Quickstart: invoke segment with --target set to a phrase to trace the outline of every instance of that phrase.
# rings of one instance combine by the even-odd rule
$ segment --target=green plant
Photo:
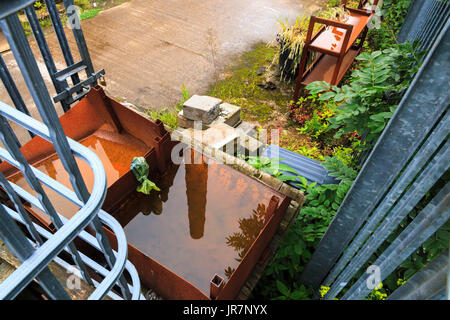
[[[272,159],[264,157],[254,156],[246,156],[238,155],[238,157],[247,161],[247,163],[255,168],[271,175],[284,182],[288,181],[292,181],[297,184],[299,188],[306,189],[308,186],[308,181],[303,177],[295,170],[290,166],[286,164],[280,163],[281,159]],[[295,176],[284,174],[285,172],[295,173]]]
[[[305,121],[302,127],[298,129],[301,134],[308,134],[316,140],[320,140],[325,142],[328,131],[329,123],[327,120],[335,115],[334,106],[333,104],[327,104],[322,102],[318,104],[317,108],[312,109],[310,119]],[[309,98],[315,98],[312,94]]]
[[[190,96],[189,91],[183,84],[181,89],[182,95],[182,99],[177,103],[175,107],[175,111],[168,108],[164,108],[160,110],[147,110],[146,113],[153,119],[159,119],[165,124],[175,130],[178,126],[178,113],[183,107],[184,102],[188,100]]]
[[[310,19],[309,17],[297,17],[296,21],[291,25],[288,20],[278,20],[280,29],[276,39],[279,44],[279,51],[276,57],[280,62],[281,57],[284,62],[279,65],[282,79],[288,79],[294,77],[298,70],[303,49],[306,40]],[[348,16],[349,12],[342,6],[340,2],[333,1],[319,11],[315,14],[317,17],[334,20],[343,20]],[[321,26],[316,23],[314,31],[315,33]],[[312,61],[313,57],[309,57],[309,60]]]
[[[312,294],[312,290],[303,285],[297,285],[295,282],[292,289],[288,288],[284,283],[278,280],[276,282],[277,288],[280,294],[282,295],[273,299],[276,300],[308,300]]]
[[[182,98],[179,103],[177,103],[176,107],[177,111],[181,111],[183,107],[184,102],[186,102],[190,97],[189,88],[188,90],[184,84],[183,84],[181,88]]]
[[[91,4],[89,0],[74,0],[74,5],[78,6],[79,7],[83,10],[89,9],[91,8]]]
[[[177,113],[167,108],[163,108],[165,109],[157,110],[148,110],[147,112],[150,116],[151,118],[156,120],[157,119],[161,120],[163,123],[172,128],[175,129],[178,127],[178,117]]]
[[[311,184],[306,187],[306,201],[299,214],[288,230],[273,260],[267,269],[256,290],[255,297],[269,299],[292,299],[295,293],[295,298],[311,298],[313,291],[309,288],[299,285],[299,277],[315,248],[325,232],[356,176],[356,171],[344,164],[336,157],[326,157],[323,164],[339,182],[338,184],[320,185]]]
[[[45,30],[52,25],[51,23],[51,19],[47,16],[46,9],[42,2],[40,1],[36,1],[33,5],[40,25],[43,30]],[[23,22],[21,19],[21,24],[24,31],[26,35],[30,35],[32,33],[31,28],[27,20]],[[21,13],[24,14],[23,10]]]
[[[80,20],[86,20],[94,17],[102,10],[100,9],[89,9],[87,10],[83,10],[81,14],[80,15]]]
[[[413,0],[383,0],[383,6],[384,10],[383,15],[386,22],[389,26],[395,35],[400,29],[403,23],[409,8]]]
[[[367,40],[364,46],[366,50],[372,51],[391,47],[397,43],[396,36],[405,19],[409,7],[411,6],[412,0],[383,0],[382,11],[383,18],[379,27],[370,29],[367,36]]]
[[[312,92],[306,97],[300,97],[298,101],[290,106],[290,117],[295,123],[301,125],[296,129],[299,137],[309,141],[310,143],[292,150],[306,156],[323,161],[325,156],[335,155],[337,151],[344,157],[344,149],[347,154],[347,165],[352,162],[348,157],[352,152],[351,148],[355,145],[355,141],[359,141],[357,136],[353,133],[345,135],[338,139],[334,138],[336,131],[329,128],[330,124],[329,119],[333,117],[336,113],[336,108],[335,104],[328,101],[319,100],[321,94]]]
[[[367,134],[367,142],[378,138],[388,121],[391,117],[405,90],[409,85],[413,76],[420,66],[420,62],[423,52],[416,52],[418,42],[412,44],[406,43],[381,51],[361,53],[356,59],[360,62],[360,68],[353,71],[348,84],[341,87],[331,86],[325,82],[313,82],[305,88],[313,94],[321,94],[319,100],[337,104],[336,115],[328,120],[331,124],[330,129],[338,129],[334,138],[338,138],[347,133],[356,132],[360,134]]]
[[[330,289],[330,287],[325,286],[321,286],[319,290],[320,296],[322,299]]]
[[[386,299],[388,295],[387,294],[383,288],[383,284],[381,283],[375,288],[374,288],[366,298],[366,300],[384,300]]]

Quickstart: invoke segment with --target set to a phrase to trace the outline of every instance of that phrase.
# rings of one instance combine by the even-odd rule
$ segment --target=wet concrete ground
[[[319,0],[134,0],[101,12],[94,18],[81,22],[95,69],[105,68],[106,73],[107,91],[110,96],[117,97],[137,105],[152,108],[161,108],[171,106],[181,99],[181,88],[183,84],[189,89],[191,94],[201,94],[205,92],[217,73],[238,54],[250,49],[251,45],[259,41],[270,41],[275,38],[278,27],[277,19],[288,19],[292,21],[299,15],[308,15],[318,9]],[[32,106],[32,100],[24,84],[11,52],[5,52],[3,56],[27,104]],[[54,32],[46,37],[59,69],[65,68]],[[41,71],[52,93],[54,92],[48,75],[33,40],[33,50],[38,58]],[[3,87],[0,93],[0,101],[11,103]],[[75,53],[76,44],[71,36],[71,30],[67,30],[69,41]],[[33,116],[37,115],[36,109],[30,106]],[[63,112],[58,104],[58,113]]]

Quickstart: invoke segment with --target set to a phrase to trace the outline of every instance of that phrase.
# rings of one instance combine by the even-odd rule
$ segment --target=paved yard
[[[181,98],[181,88],[183,84],[193,93],[203,93],[214,78],[214,74],[237,54],[249,49],[252,44],[258,41],[269,41],[275,38],[277,30],[277,19],[288,18],[292,21],[299,14],[309,14],[318,8],[316,0],[134,0],[101,12],[97,17],[81,22],[95,68],[102,68],[106,69],[107,90],[110,96],[117,97],[138,105],[154,108],[160,108],[172,105]],[[33,104],[15,64],[11,52],[2,54],[28,104]],[[60,69],[64,67],[55,36],[51,32],[47,38],[51,49],[56,55],[56,60]],[[50,88],[51,86],[43,62],[40,60],[40,66]],[[0,101],[10,102],[3,88],[0,92]],[[32,46],[37,58],[40,56],[35,46]],[[72,47],[76,48],[74,41],[69,37]]]

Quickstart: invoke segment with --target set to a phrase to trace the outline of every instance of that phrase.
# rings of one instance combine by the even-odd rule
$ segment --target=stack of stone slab
[[[178,115],[179,130],[182,135],[198,141],[213,148],[222,150],[228,153],[238,153],[250,155],[258,155],[265,145],[253,137],[256,132],[256,126],[250,123],[241,120],[240,115],[240,107],[227,103],[222,102],[222,100],[213,97],[194,95],[183,104],[183,108]]]

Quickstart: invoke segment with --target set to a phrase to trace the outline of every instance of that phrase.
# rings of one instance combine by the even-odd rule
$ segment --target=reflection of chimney
[[[201,154],[191,149],[190,152],[191,159],[190,160],[190,164],[185,164],[185,178],[189,220],[190,234],[193,239],[198,239],[202,238],[204,231],[206,207],[207,182],[208,176],[208,166]]]

